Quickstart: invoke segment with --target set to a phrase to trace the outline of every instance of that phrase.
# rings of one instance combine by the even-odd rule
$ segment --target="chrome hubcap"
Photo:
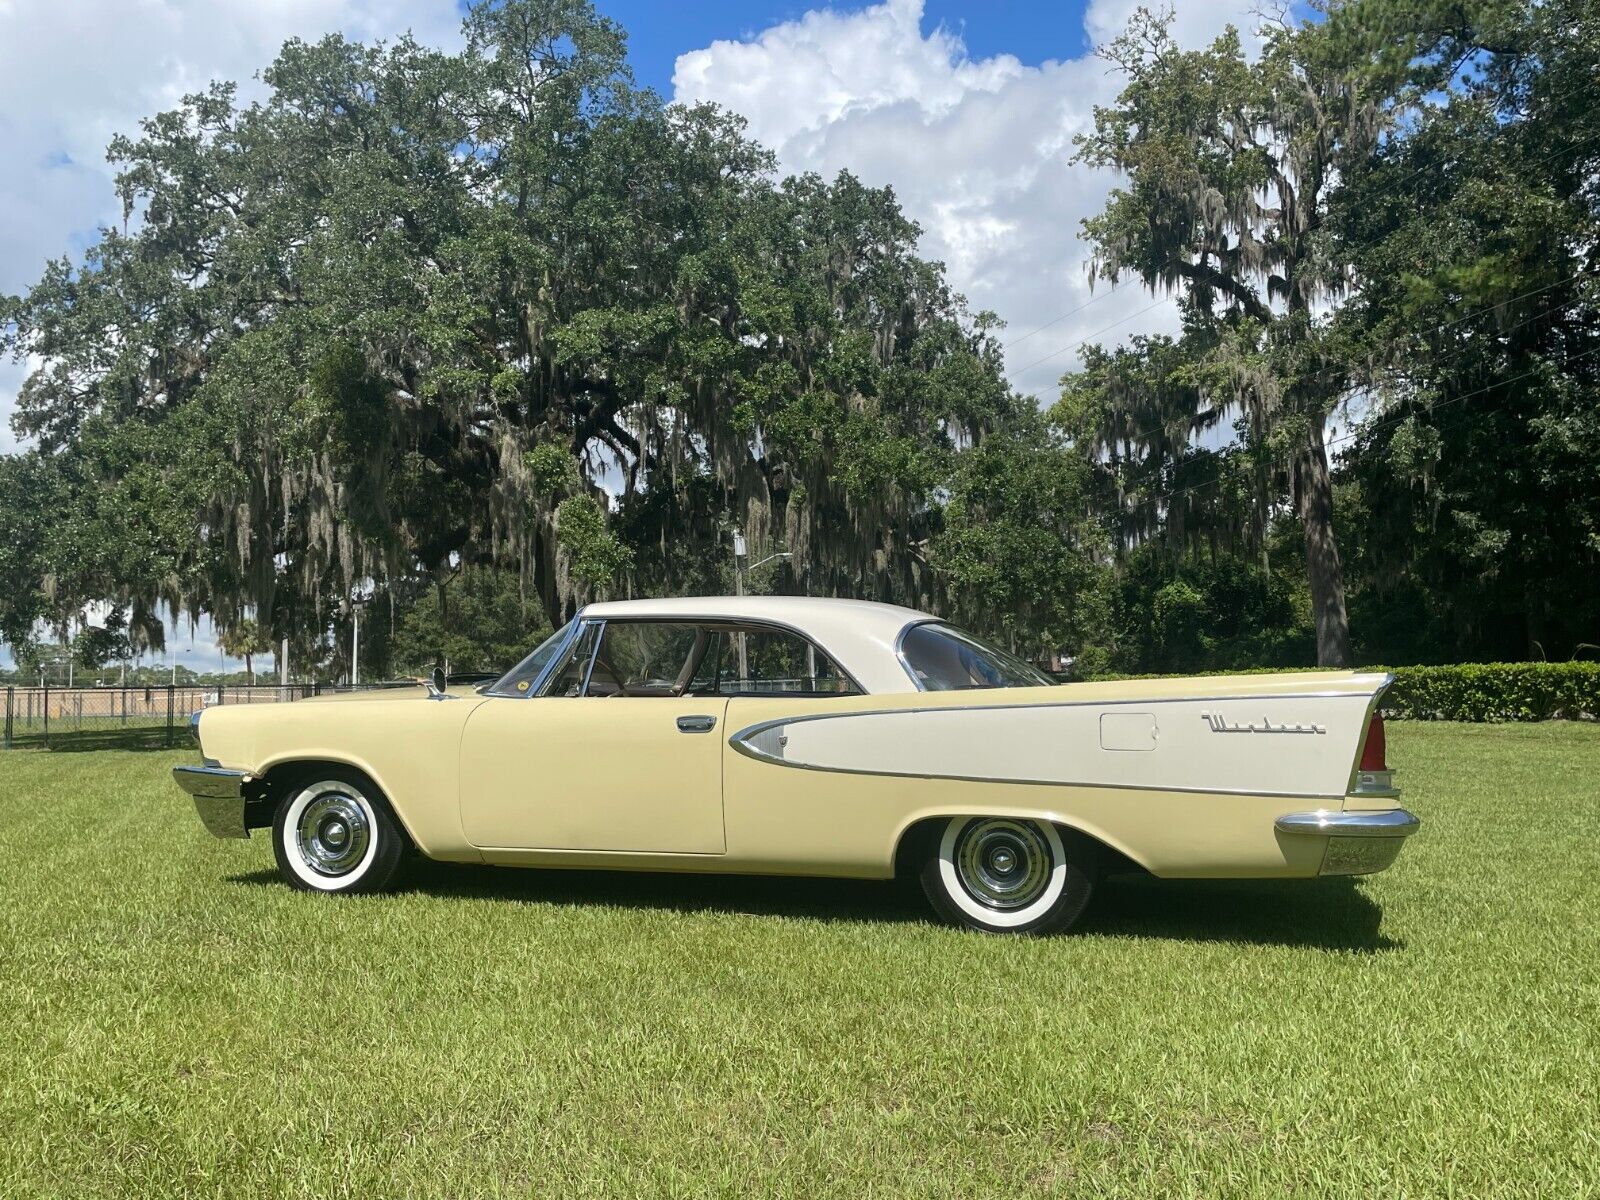
[[[316,798],[302,812],[296,828],[296,839],[302,858],[309,867],[321,874],[331,876],[343,875],[357,867],[364,858],[371,837],[369,821],[360,805],[353,797],[332,791]]]
[[[1037,900],[1048,885],[1053,864],[1050,849],[1042,835],[1029,823],[1003,819],[981,819],[970,822],[960,834],[955,849],[954,860],[962,887],[978,902],[990,908],[1005,910],[1021,908]]]

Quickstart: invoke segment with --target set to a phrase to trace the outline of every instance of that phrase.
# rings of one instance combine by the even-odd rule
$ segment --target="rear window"
[[[1055,681],[1020,658],[972,635],[940,623],[915,625],[901,636],[900,654],[906,668],[923,690],[934,691],[1013,687],[1051,686]]]

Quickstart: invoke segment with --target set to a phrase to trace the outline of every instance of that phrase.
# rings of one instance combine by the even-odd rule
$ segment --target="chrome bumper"
[[[1325,848],[1319,871],[1320,875],[1343,875],[1366,874],[1383,870],[1393,863],[1407,838],[1420,828],[1420,819],[1404,808],[1367,811],[1324,811],[1293,813],[1277,818],[1275,828],[1281,834],[1324,838]]]
[[[244,785],[252,778],[249,773],[213,766],[179,766],[173,768],[173,778],[180,788],[194,798],[197,813],[208,831],[218,838],[248,838],[249,832],[246,823]]]

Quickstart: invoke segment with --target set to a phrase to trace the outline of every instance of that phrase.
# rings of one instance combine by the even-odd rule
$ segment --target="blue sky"
[[[648,0],[601,0],[596,8],[628,29],[631,64],[639,82],[670,96],[674,62],[680,54],[720,40],[749,38],[771,26],[798,19],[816,5],[715,0],[682,5],[653,3]],[[1084,26],[1085,3],[1050,3],[1043,0],[995,0],[990,4],[948,0],[927,0],[922,25],[928,30],[942,25],[962,37],[970,56],[981,59],[1000,54],[1015,55],[1024,65],[1035,66],[1046,60],[1080,56],[1088,47]],[[828,5],[838,12],[853,12],[870,6],[860,2]]]
[[[1070,3],[940,0],[664,4],[647,0],[597,0],[598,8],[628,29],[634,74],[671,100],[715,102],[745,115],[751,135],[774,151],[784,172],[854,173],[872,186],[890,186],[923,232],[921,252],[941,262],[974,311],[993,310],[1004,322],[1008,374],[1014,386],[1048,403],[1085,340],[1112,343],[1136,333],[1172,332],[1178,324],[1173,298],[1090,283],[1079,222],[1102,208],[1115,179],[1072,162],[1072,137],[1091,127],[1093,106],[1112,101],[1119,85],[1091,49],[1120,30],[1140,0],[1074,0]],[[245,99],[262,94],[256,76],[287,38],[314,39],[335,30],[358,40],[387,39],[407,30],[427,45],[459,46],[460,7],[452,0],[0,0],[0,200],[0,294],[26,289],[52,257],[80,257],[100,226],[121,220],[104,151],[111,138],[215,79],[238,80]],[[1258,0],[1177,0],[1174,31],[1184,45],[1208,41],[1229,21],[1249,32]],[[184,660],[198,666],[219,660],[209,620],[169,628],[169,643],[195,651]],[[16,394],[32,364],[0,362],[0,453],[15,447],[8,420]]]

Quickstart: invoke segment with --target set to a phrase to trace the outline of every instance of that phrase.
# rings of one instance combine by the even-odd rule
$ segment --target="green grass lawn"
[[[266,836],[226,844],[207,837],[166,770],[192,753],[0,753],[0,1196],[299,1195],[1263,1196],[1594,1195],[1600,1164],[1600,726],[1531,726],[1390,726],[1390,759],[1425,827],[1390,872],[1359,883],[1212,884],[1112,881],[1077,934],[1045,940],[987,938],[931,925],[919,901],[889,885],[421,867],[401,895],[330,900],[279,885]]]

